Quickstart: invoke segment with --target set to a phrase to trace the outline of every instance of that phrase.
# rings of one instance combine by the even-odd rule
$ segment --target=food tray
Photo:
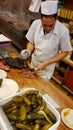
[[[11,101],[13,97],[17,95],[19,96],[23,95],[26,91],[31,90],[37,90],[33,88],[26,88],[21,91],[13,95],[6,98],[7,99],[2,99],[0,102],[0,124],[1,130],[13,130],[13,128],[12,128],[10,123],[5,114],[1,106],[10,101],[10,99]],[[43,99],[46,103],[47,105],[47,109],[48,107],[55,116],[56,116],[56,120],[57,120],[55,124],[48,129],[49,130],[57,130],[58,125],[59,127],[60,121],[60,115],[56,109],[49,103],[43,95],[42,94]],[[41,94],[40,93],[40,95],[41,95]]]

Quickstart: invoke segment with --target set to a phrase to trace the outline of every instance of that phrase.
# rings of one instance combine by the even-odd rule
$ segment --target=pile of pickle
[[[54,114],[51,112],[49,108],[48,109],[45,101],[44,101],[42,97],[39,93],[39,91],[35,90],[30,90],[26,91],[23,95],[20,96],[18,95],[12,98],[12,100],[11,100],[7,103],[2,106],[3,109],[11,124],[13,128],[13,130],[47,130],[56,122],[56,118]]]

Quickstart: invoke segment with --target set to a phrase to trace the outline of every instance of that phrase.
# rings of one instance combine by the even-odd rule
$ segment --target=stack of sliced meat
[[[18,73],[22,73],[23,74],[25,78],[36,79],[37,78],[37,74],[34,69],[25,69],[21,71]]]

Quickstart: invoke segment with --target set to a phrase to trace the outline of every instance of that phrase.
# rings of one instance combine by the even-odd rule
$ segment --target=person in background
[[[35,12],[38,13],[40,9],[41,0],[31,0],[30,7],[29,5],[29,9],[31,12]]]
[[[56,63],[60,61],[62,59],[66,57],[72,49],[70,41],[69,31],[62,23],[57,20],[57,12],[58,6],[57,8],[58,2],[56,1],[44,1],[42,2],[41,3],[41,19],[35,20],[31,25],[26,35],[26,37],[28,40],[27,48],[21,51],[21,55],[23,59],[27,59],[31,54],[32,52],[31,63],[31,68],[34,68],[39,75],[44,79],[47,81],[49,81],[51,78],[54,72],[55,67]]]

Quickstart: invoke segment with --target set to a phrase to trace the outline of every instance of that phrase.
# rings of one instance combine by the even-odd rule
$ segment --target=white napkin
[[[11,41],[11,40],[7,38],[7,37],[2,34],[0,34],[0,42]]]
[[[60,107],[51,97],[47,94],[42,95],[45,97],[48,102],[50,102],[50,105],[51,103],[53,107],[56,108],[60,108]]]

